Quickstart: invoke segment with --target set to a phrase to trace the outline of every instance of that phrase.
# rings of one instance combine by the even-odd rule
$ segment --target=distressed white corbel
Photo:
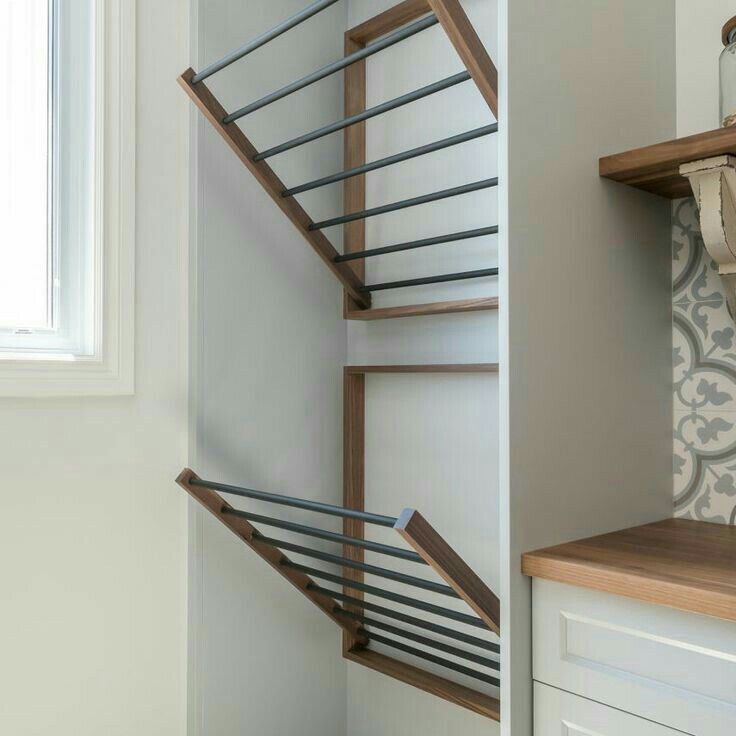
[[[732,315],[736,316],[736,157],[725,155],[684,164],[680,168],[680,174],[689,179],[699,209],[701,229],[703,239],[706,250],[716,263],[726,289],[726,294]]]

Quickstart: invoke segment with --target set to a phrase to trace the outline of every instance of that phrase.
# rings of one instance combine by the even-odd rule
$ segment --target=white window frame
[[[94,102],[95,119],[94,292],[94,349],[91,355],[68,355],[39,351],[0,354],[0,396],[63,396],[128,395],[134,392],[135,169],[135,3],[130,1],[113,2],[94,0],[95,23]]]

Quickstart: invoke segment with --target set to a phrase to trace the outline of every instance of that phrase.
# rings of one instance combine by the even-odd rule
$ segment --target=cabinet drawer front
[[[631,715],[536,682],[534,693],[535,710],[534,723],[534,736],[683,736],[683,732],[674,730],[666,727]]]
[[[579,588],[534,580],[534,675],[535,679],[697,736],[719,736],[736,734],[736,626],[732,622],[686,613]]]

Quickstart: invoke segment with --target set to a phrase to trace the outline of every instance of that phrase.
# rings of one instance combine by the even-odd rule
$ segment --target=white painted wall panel
[[[596,2],[582,0],[542,3],[531,0],[505,0],[501,4],[501,179],[501,314],[501,511],[504,649],[502,733],[522,736],[531,734],[531,663],[530,582],[520,574],[520,554],[534,548],[671,516],[670,273],[669,202],[598,178],[598,157],[675,137],[675,0]]]
[[[182,0],[137,3],[137,53],[129,62],[137,67],[136,170],[136,395],[116,398],[4,399],[0,402],[0,445],[5,487],[0,496],[0,689],[0,733],[15,736],[183,736],[186,723],[186,501],[173,481],[186,459],[186,311],[187,104],[174,80],[187,61],[187,3]]]

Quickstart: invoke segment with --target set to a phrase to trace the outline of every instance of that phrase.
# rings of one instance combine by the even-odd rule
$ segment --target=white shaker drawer
[[[534,696],[534,736],[683,736],[683,732],[674,730],[666,727],[599,704],[543,684],[535,683]]]
[[[734,736],[736,732],[736,623],[688,613],[580,588],[534,579],[534,679],[696,736]]]

